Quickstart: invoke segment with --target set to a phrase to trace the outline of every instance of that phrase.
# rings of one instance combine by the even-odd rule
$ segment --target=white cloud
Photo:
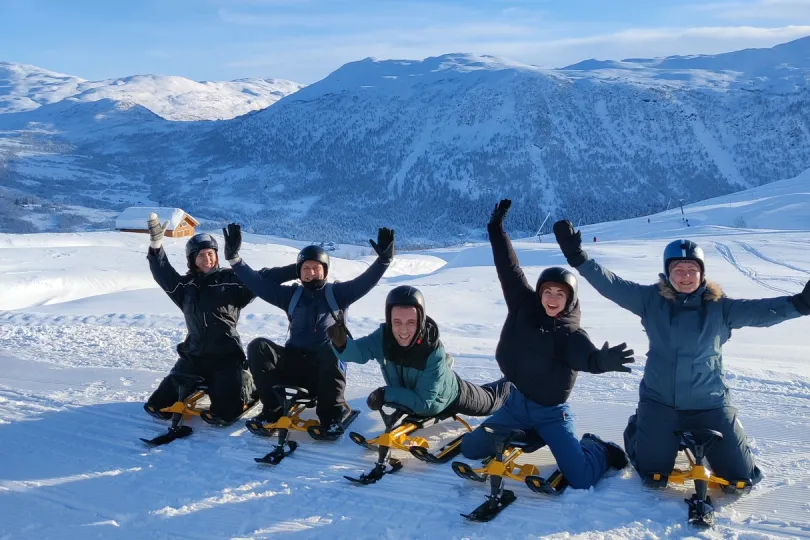
[[[748,21],[775,20],[783,20],[794,23],[800,20],[810,20],[810,0],[757,0],[748,2],[740,1],[733,1],[697,4],[690,7],[693,11],[710,15],[720,20]]]

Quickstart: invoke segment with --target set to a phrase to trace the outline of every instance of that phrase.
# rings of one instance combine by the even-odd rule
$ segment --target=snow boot
[[[607,456],[607,460],[609,467],[621,470],[625,468],[628,464],[628,459],[626,454],[623,449],[613,442],[606,442],[594,434],[587,433],[583,435],[582,440],[591,440],[603,446],[606,451]]]

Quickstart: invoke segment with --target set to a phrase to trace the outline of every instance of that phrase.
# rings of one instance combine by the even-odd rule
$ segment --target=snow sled
[[[190,426],[184,425],[194,416],[199,416],[209,424],[220,426],[227,426],[232,424],[236,419],[230,422],[226,422],[211,415],[208,409],[196,406],[198,402],[207,395],[207,386],[202,376],[173,372],[168,374],[178,393],[178,400],[170,406],[157,410],[152,409],[149,405],[144,407],[149,414],[158,419],[171,419],[171,425],[166,433],[151,439],[140,438],[142,441],[151,446],[159,446],[168,444],[177,439],[186,437],[192,434],[193,430]],[[251,409],[256,403],[252,402],[244,406],[242,414]]]
[[[452,418],[463,425],[468,432],[472,431],[471,425],[457,415],[424,417],[414,415],[410,410],[399,405],[384,405],[394,409],[390,414],[381,409],[380,413],[384,421],[385,431],[377,437],[367,439],[359,433],[351,432],[350,437],[352,441],[366,449],[378,449],[378,460],[373,470],[357,478],[346,476],[344,477],[352,482],[366,485],[374,483],[381,479],[383,475],[395,472],[402,468],[402,462],[390,455],[393,450],[400,450],[412,453],[416,458],[429,463],[444,463],[459,453],[463,435],[456,437],[434,453],[430,453],[428,441],[424,437],[413,436],[414,432],[436,424],[445,419]]]
[[[716,441],[723,438],[722,433],[708,429],[695,429],[697,430],[678,431],[674,434],[680,438],[680,450],[684,452],[689,462],[689,468],[684,470],[676,467],[668,477],[657,473],[650,476],[646,483],[655,487],[665,487],[668,482],[683,484],[690,479],[694,482],[695,492],[690,499],[684,499],[688,506],[688,523],[694,526],[707,528],[713,526],[715,522],[714,509],[711,498],[708,494],[708,488],[719,488],[727,494],[740,495],[749,493],[752,487],[751,479],[740,480],[733,483],[723,478],[716,476],[704,465],[705,453]]]
[[[460,477],[479,482],[490,481],[490,491],[487,500],[470,513],[461,515],[471,521],[486,522],[492,520],[506,507],[517,499],[513,491],[504,489],[504,477],[523,482],[533,491],[546,494],[560,495],[569,484],[559,470],[546,479],[540,476],[538,469],[534,464],[519,464],[515,462],[521,455],[532,453],[546,445],[545,441],[533,430],[514,430],[497,442],[495,455],[484,461],[482,467],[475,469],[465,463],[458,461],[452,463],[453,471]],[[489,433],[495,434],[490,427],[484,426],[483,429]]]
[[[274,449],[263,457],[253,459],[258,463],[276,465],[285,457],[293,453],[299,445],[294,441],[288,440],[290,431],[297,431],[306,432],[313,438],[317,440],[333,440],[338,437],[328,434],[315,419],[304,419],[300,416],[307,408],[314,408],[317,404],[317,397],[310,395],[306,389],[299,387],[282,385],[272,387],[283,404],[283,410],[287,412],[275,422],[263,423],[258,420],[251,420],[246,423],[246,427],[254,434],[267,437],[278,435],[278,441]],[[354,411],[345,403],[345,411],[342,423],[344,430],[357,416],[360,411]]]

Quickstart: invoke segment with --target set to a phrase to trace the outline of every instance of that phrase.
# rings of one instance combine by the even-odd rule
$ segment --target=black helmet
[[[705,276],[705,260],[703,251],[694,241],[682,239],[673,241],[666,246],[663,257],[664,261],[664,274],[668,279],[670,275],[669,271],[669,267],[672,262],[680,260],[696,261],[701,269],[701,274]]]
[[[296,269],[298,277],[300,278],[302,265],[307,261],[316,261],[322,264],[324,268],[324,280],[328,274],[330,262],[329,254],[321,247],[316,245],[311,245],[302,249],[299,253],[297,258]]]
[[[418,329],[417,336],[421,335],[425,328],[426,315],[425,308],[425,301],[421,292],[414,287],[406,285],[402,285],[391,290],[386,297],[385,314],[386,312],[386,321],[390,329],[392,308],[395,306],[413,306],[417,309],[418,319]]]
[[[542,272],[539,277],[536,286],[536,291],[539,293],[541,286],[545,283],[552,282],[566,285],[570,291],[569,297],[566,303],[566,308],[570,307],[577,301],[578,291],[578,285],[576,277],[573,273],[566,269],[561,267],[549,267]]]
[[[194,270],[196,267],[195,260],[197,253],[204,249],[212,249],[218,253],[218,245],[216,239],[211,235],[207,233],[198,233],[190,238],[187,242],[185,249],[189,270]]]

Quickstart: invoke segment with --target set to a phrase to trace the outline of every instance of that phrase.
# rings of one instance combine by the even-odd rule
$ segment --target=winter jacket
[[[422,416],[434,416],[441,412],[457,399],[459,392],[458,380],[452,369],[452,357],[445,350],[439,338],[438,328],[434,321],[428,317],[426,339],[430,344],[430,350],[425,358],[415,358],[406,365],[387,359],[384,353],[383,341],[386,330],[386,324],[381,324],[379,328],[369,335],[355,340],[349,338],[343,352],[334,351],[342,361],[364,364],[373,359],[379,363],[386,383],[384,402],[391,402],[405,406],[416,414]]]
[[[153,277],[170,298],[183,312],[188,333],[184,341],[177,345],[178,354],[200,364],[201,368],[207,369],[229,362],[243,366],[245,357],[236,327],[241,310],[256,297],[239,279],[232,270],[219,268],[206,274],[190,273],[181,276],[171,265],[162,247],[156,250],[150,248],[147,257]],[[295,279],[296,265],[261,270],[264,279],[280,282]]]
[[[731,336],[731,330],[748,326],[765,327],[801,316],[788,296],[756,300],[740,300],[726,297],[717,283],[707,282],[691,295],[676,292],[662,275],[658,284],[643,285],[623,280],[591,259],[575,268],[601,295],[639,316],[649,339],[649,348],[640,394],[642,398],[649,398],[677,409],[698,410],[722,407],[728,403],[728,389],[724,382],[722,346]]]
[[[314,290],[304,286],[290,324],[290,336],[285,346],[302,349],[313,349],[330,345],[326,329],[335,322],[323,287]],[[277,281],[263,277],[243,261],[233,265],[234,272],[257,296],[286,312],[296,289],[302,285],[280,285]],[[368,293],[379,281],[387,269],[390,263],[379,258],[361,274],[352,280],[333,283],[334,296],[340,310],[344,310]]]
[[[520,266],[510,240],[501,225],[489,225],[488,231],[498,277],[502,288],[508,312],[496,350],[496,360],[505,376],[526,397],[543,406],[555,406],[566,402],[575,383],[578,371],[600,372],[596,366],[596,348],[580,325],[581,314],[578,299],[571,303],[561,314],[554,318],[547,315],[541,304],[537,291],[529,285]]]

